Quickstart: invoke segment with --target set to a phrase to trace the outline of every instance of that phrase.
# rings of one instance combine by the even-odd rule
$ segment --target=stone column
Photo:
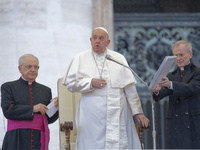
[[[114,31],[113,26],[113,0],[94,0],[92,1],[93,3],[93,28],[100,26],[101,26],[107,29],[109,33],[109,36],[111,40],[111,42],[109,46],[110,49],[113,49],[114,45],[112,44],[114,43],[113,40],[114,40],[113,35],[113,29]]]

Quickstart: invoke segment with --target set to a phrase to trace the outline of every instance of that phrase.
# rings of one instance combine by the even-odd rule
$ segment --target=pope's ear
[[[110,43],[110,39],[108,39],[107,43],[107,47]]]

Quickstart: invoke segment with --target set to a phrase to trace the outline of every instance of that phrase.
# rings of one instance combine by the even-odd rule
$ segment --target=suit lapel
[[[174,81],[181,81],[180,77],[180,73],[178,69],[180,68],[178,68],[172,73],[173,75],[171,80]]]
[[[194,71],[192,72],[190,67],[184,75],[182,79],[182,82],[187,83],[192,77],[194,73]]]

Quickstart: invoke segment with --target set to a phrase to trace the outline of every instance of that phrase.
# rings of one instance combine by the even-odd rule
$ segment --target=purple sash
[[[50,139],[49,135],[50,131],[49,132],[47,117],[43,115],[38,114],[34,114],[34,116],[33,120],[29,121],[23,120],[9,120],[8,118],[7,131],[8,131],[16,129],[33,129],[40,130],[41,132],[41,150],[48,150],[49,139]]]

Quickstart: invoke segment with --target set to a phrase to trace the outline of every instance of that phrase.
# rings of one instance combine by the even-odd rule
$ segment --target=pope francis
[[[110,55],[117,60],[125,65],[128,65],[124,56],[114,51],[107,48],[110,42],[109,35],[106,29],[102,27],[98,27],[93,30],[90,40],[92,48],[82,52],[74,57],[69,67],[66,75],[63,81],[69,91],[81,93],[81,99],[78,106],[76,114],[77,137],[76,142],[76,149],[141,149],[141,146],[133,120],[133,116],[137,118],[138,122],[144,127],[148,126],[149,121],[143,114],[140,100],[135,87],[136,81],[131,71],[126,68],[106,59],[105,56]]]

